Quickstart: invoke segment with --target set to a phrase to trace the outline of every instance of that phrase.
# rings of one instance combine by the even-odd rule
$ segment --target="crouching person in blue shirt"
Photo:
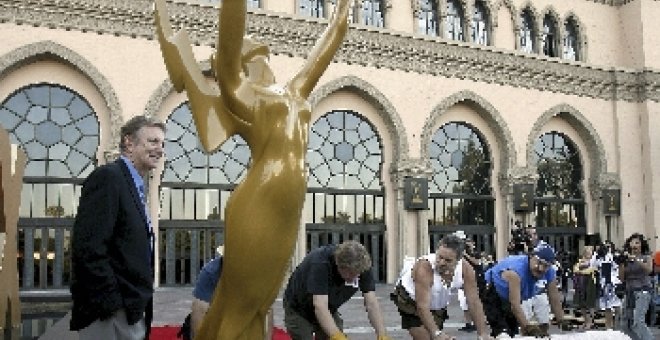
[[[550,305],[556,319],[561,322],[562,328],[566,328],[566,324],[563,320],[563,311],[561,303],[561,299],[556,280],[556,271],[552,265],[555,260],[555,252],[549,245],[537,248],[529,255],[516,255],[510,256],[500,261],[493,267],[486,272],[485,277],[487,285],[483,296],[484,308],[487,319],[491,327],[491,335],[500,337],[508,335],[512,337],[519,332],[525,336],[547,336],[549,326],[541,326],[529,323],[521,306],[521,301],[531,298],[536,294],[536,286],[538,281],[543,280],[547,282],[548,295],[550,300]]]

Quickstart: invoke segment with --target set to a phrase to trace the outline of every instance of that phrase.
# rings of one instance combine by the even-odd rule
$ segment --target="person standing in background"
[[[159,165],[164,153],[165,124],[153,118],[145,116],[135,116],[122,127],[120,144],[121,156],[114,162],[96,168],[84,181],[71,239],[73,276],[70,289],[73,302],[70,329],[78,332],[80,340],[111,340],[115,339],[140,340],[148,337],[152,312],[153,278],[153,233],[147,209],[144,178]]]
[[[573,271],[574,275],[575,289],[573,300],[575,307],[580,309],[584,318],[583,328],[588,330],[593,328],[594,310],[598,296],[598,277],[595,265],[592,260],[593,250],[593,246],[585,246],[580,257],[574,266]]]
[[[606,241],[603,245],[599,246],[592,259],[593,265],[597,269],[599,276],[599,308],[604,311],[605,317],[605,327],[609,330],[614,328],[614,316],[615,310],[619,310],[621,306],[621,300],[616,293],[616,287],[621,284],[619,277],[619,266],[614,260],[614,244],[610,241]]]
[[[654,294],[650,275],[653,270],[652,259],[648,256],[649,248],[648,243],[642,234],[634,233],[626,241],[624,245],[624,253],[626,256],[619,261],[619,272],[621,280],[626,283],[625,293],[626,311],[630,329],[641,340],[652,340],[653,336],[645,320],[647,312],[653,299]]]

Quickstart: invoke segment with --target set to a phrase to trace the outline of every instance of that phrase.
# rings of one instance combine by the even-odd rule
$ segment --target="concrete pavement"
[[[190,309],[192,288],[187,287],[183,288],[157,288],[154,300],[154,325],[175,325],[181,323]],[[344,321],[344,331],[351,340],[375,340],[375,334],[368,321],[362,298],[359,293],[339,309]],[[383,313],[385,324],[392,339],[410,339],[408,332],[400,328],[401,322],[400,317],[395,306],[389,299],[389,294],[392,290],[392,285],[377,285],[376,294],[379,300]],[[477,339],[476,332],[468,333],[457,330],[464,325],[463,314],[455,300],[448,308],[449,319],[445,322],[445,332],[453,336],[458,340],[472,340]],[[274,305],[274,326],[284,328],[282,300],[280,294]],[[660,339],[660,329],[654,326],[653,331],[656,339]],[[552,334],[560,334],[559,330],[554,326],[550,328]],[[595,340],[603,337],[596,336]]]

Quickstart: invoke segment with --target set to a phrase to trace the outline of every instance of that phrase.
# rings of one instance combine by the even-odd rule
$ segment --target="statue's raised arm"
[[[158,39],[169,76],[174,88],[178,92],[186,91],[189,99],[189,103],[200,141],[205,150],[209,152],[216,150],[229,137],[234,134],[236,127],[242,123],[230,115],[220,98],[220,91],[207,81],[194,57],[189,37],[185,31],[173,32],[164,0],[155,0],[154,6],[155,14],[156,34]]]

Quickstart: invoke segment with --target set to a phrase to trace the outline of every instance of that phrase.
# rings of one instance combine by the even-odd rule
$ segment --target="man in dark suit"
[[[153,233],[145,202],[144,179],[152,169],[157,167],[163,155],[165,124],[149,117],[135,116],[122,127],[120,144],[121,156],[115,162],[101,166],[94,170],[84,182],[72,235],[72,259],[73,275],[71,289],[73,303],[70,329],[79,332],[79,339],[112,339],[141,340],[148,336],[152,312],[153,278]]]

